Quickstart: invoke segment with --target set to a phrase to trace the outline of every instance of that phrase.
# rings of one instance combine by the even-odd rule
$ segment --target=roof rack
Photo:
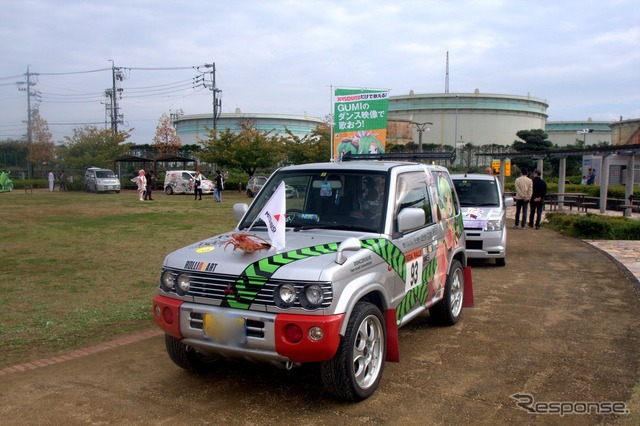
[[[342,158],[342,161],[371,160],[412,160],[416,161],[421,160],[446,160],[452,163],[455,162],[456,154],[455,150],[450,152],[434,152],[412,153],[387,153],[365,154],[353,154],[349,152],[345,153]]]

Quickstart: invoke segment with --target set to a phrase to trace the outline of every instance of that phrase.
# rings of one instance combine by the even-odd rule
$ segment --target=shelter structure
[[[628,199],[633,195],[635,165],[636,157],[640,157],[640,144],[635,144],[631,145],[618,145],[585,149],[532,151],[526,152],[507,152],[487,154],[475,154],[478,155],[491,155],[492,157],[500,160],[500,166],[499,179],[503,187],[505,182],[505,160],[508,158],[528,158],[537,160],[537,168],[542,171],[545,158],[560,158],[558,188],[558,193],[565,193],[566,166],[566,158],[570,156],[583,156],[588,155],[601,157],[601,166],[599,208],[601,213],[605,213],[607,204],[607,196],[609,181],[609,160],[612,155],[617,155],[627,158],[627,172],[625,178],[625,198]],[[631,218],[632,209],[626,207],[624,215]]]
[[[149,163],[154,164],[155,169],[155,160],[128,154],[124,154],[117,157],[114,162],[114,169],[119,177],[122,177],[122,172],[121,167],[122,163],[126,163],[135,165],[140,164],[143,169],[147,170],[147,164]],[[133,176],[137,175],[137,170],[140,170],[136,165],[136,172]]]
[[[158,170],[158,164],[163,165],[166,163],[182,163],[182,168],[187,170],[187,163],[194,163],[194,169],[198,169],[198,161],[192,158],[184,157],[179,156],[171,154],[166,154],[168,155],[163,155],[155,159],[154,164],[154,171],[157,176]],[[165,170],[164,168],[161,170]]]

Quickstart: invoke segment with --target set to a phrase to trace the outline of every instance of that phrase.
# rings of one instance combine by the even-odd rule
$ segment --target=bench
[[[618,206],[623,211],[623,215],[625,213],[627,209],[631,209],[632,212],[640,212],[640,200],[636,198],[635,199],[633,194],[631,194],[628,198],[628,202],[625,202],[625,203]]]

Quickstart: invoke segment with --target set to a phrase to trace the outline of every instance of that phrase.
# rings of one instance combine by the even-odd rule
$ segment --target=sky
[[[27,72],[32,73],[32,101],[47,122],[54,141],[59,144],[85,124],[105,128],[105,90],[112,87],[112,66],[122,71],[120,108],[123,120],[118,130],[130,130],[129,142],[141,144],[151,143],[162,113],[212,114],[212,91],[193,81],[211,69],[204,64],[215,64],[216,87],[221,91],[222,113],[289,114],[324,118],[332,109],[332,90],[338,87],[388,89],[390,96],[444,92],[449,52],[449,93],[487,93],[529,96],[548,101],[548,121],[614,121],[640,118],[640,4],[637,0],[581,1],[462,0],[452,1],[420,0],[207,0],[98,0],[0,0],[0,141],[26,135],[27,93],[23,90]]]

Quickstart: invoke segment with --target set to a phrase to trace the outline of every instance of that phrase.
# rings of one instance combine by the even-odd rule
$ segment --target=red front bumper
[[[282,313],[276,316],[274,324],[274,349],[278,354],[287,358],[294,362],[318,362],[332,359],[336,352],[340,343],[341,337],[339,333],[345,314],[341,314],[324,316],[291,314]],[[180,309],[183,302],[160,295],[156,295],[153,300],[154,319],[157,325],[168,334],[179,339],[185,337],[181,334],[179,321]],[[311,338],[310,334],[323,337],[316,340]],[[316,333],[309,333],[313,328]]]

